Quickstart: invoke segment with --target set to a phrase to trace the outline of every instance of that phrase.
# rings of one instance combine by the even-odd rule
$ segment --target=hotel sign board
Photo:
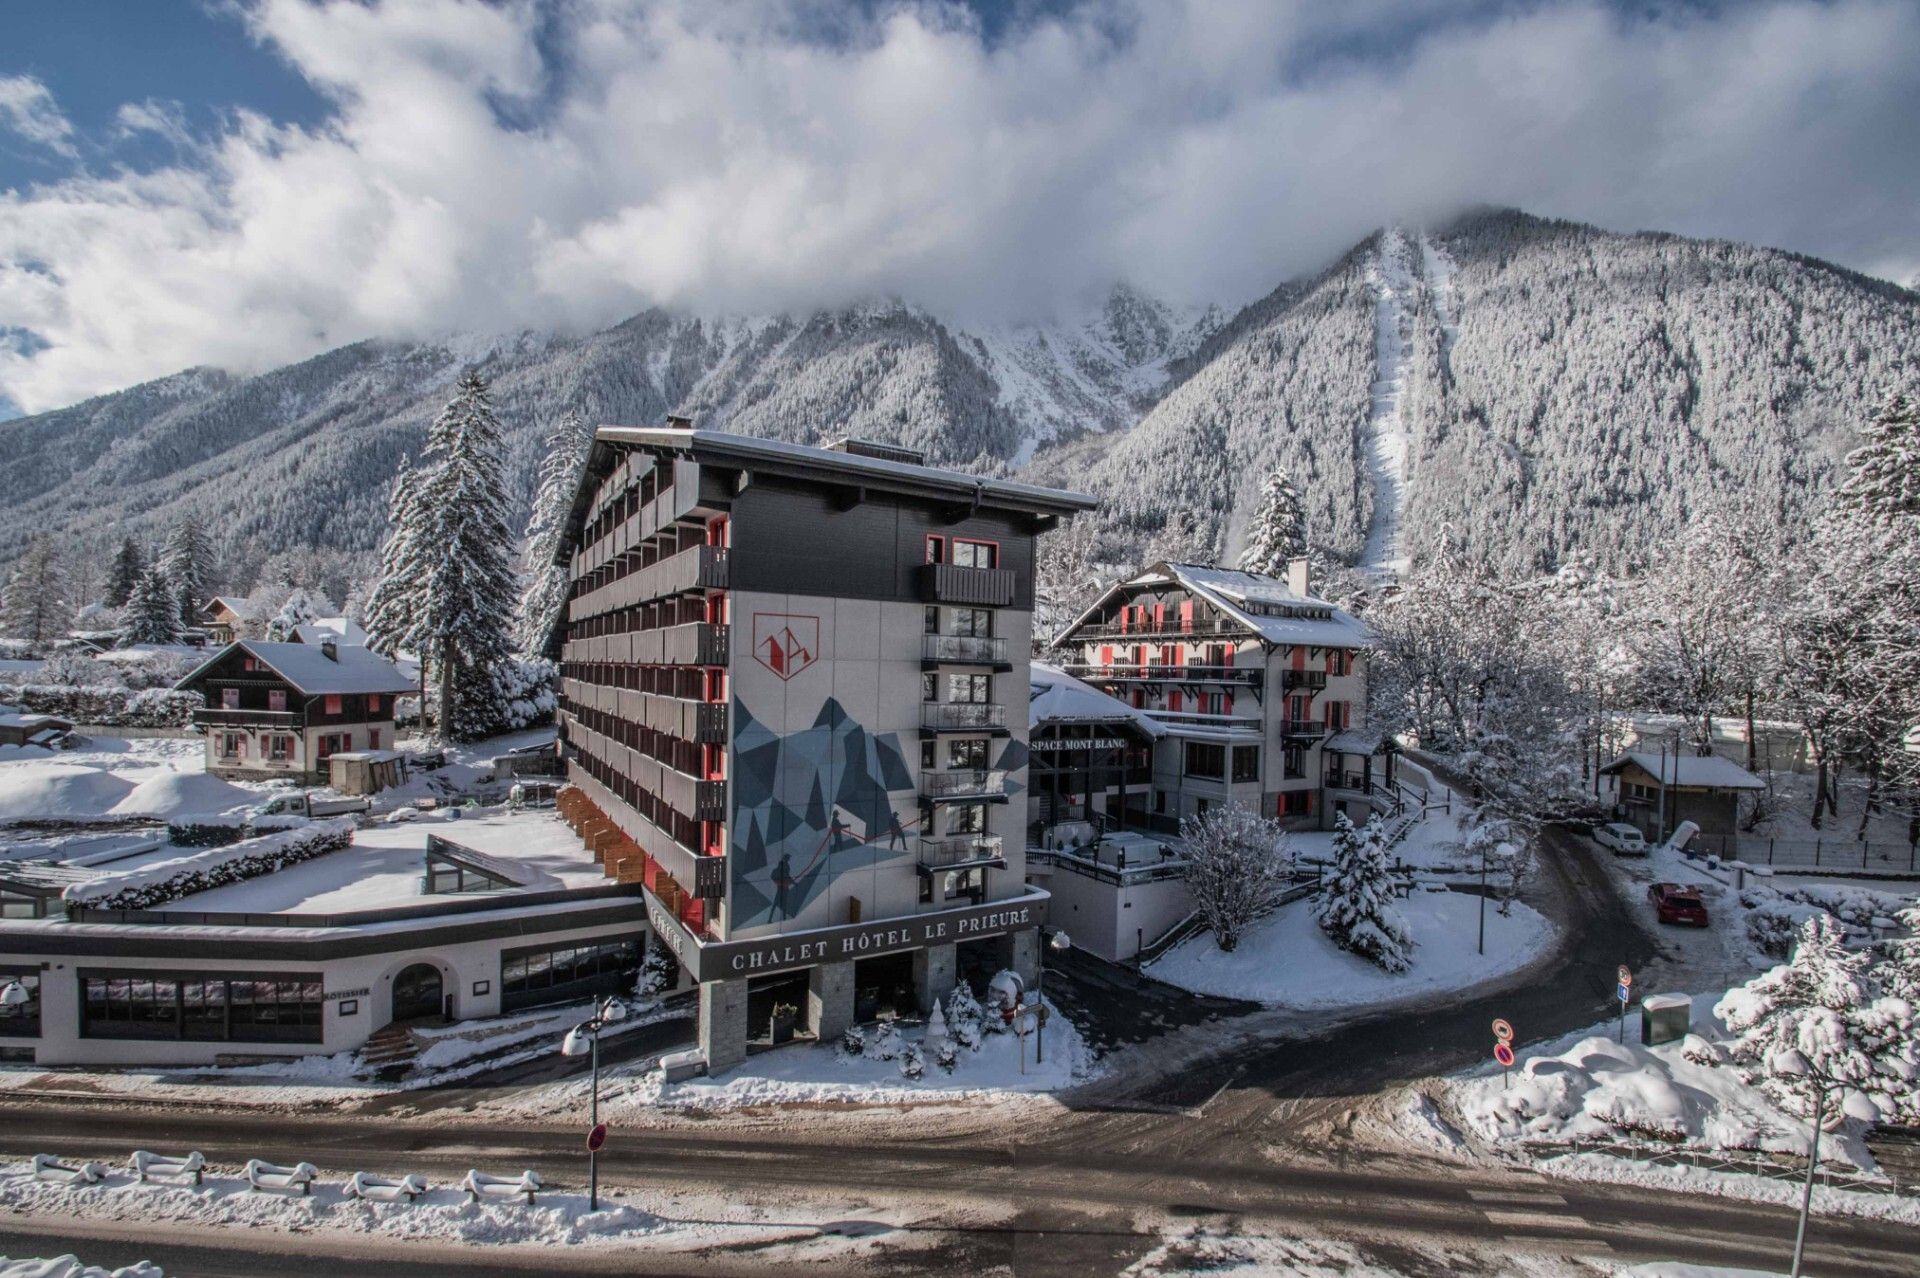
[[[1029,750],[1041,752],[1073,752],[1091,750],[1118,749],[1128,748],[1132,743],[1121,737],[1086,738],[1078,739],[1037,737],[1029,741]]]
[[[698,982],[745,978],[779,971],[990,937],[1037,927],[1045,921],[1048,894],[1032,893],[1008,900],[919,915],[728,942],[703,942],[692,936],[650,892],[646,897],[650,924],[691,976]]]

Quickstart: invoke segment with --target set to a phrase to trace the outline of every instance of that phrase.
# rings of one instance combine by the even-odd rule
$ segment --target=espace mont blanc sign
[[[1004,901],[920,915],[731,942],[703,943],[693,937],[648,893],[648,916],[655,932],[671,947],[681,965],[699,982],[740,978],[793,968],[859,959],[898,951],[986,938],[1036,927],[1045,921],[1047,893],[1034,893]]]

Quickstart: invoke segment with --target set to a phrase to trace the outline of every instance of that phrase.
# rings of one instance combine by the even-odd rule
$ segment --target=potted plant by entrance
[[[775,1045],[791,1042],[794,1037],[798,1011],[795,1005],[781,1002],[773,1007],[771,1021],[771,1042]]]

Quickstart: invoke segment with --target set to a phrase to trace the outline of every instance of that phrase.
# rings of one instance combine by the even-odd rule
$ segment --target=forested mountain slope
[[[1470,550],[1520,571],[1547,570],[1575,549],[1623,566],[1683,526],[1688,511],[1730,493],[1767,503],[1789,537],[1863,417],[1892,387],[1920,376],[1920,295],[1782,251],[1656,234],[1627,235],[1492,210],[1429,233],[1391,231],[1372,237],[1317,278],[1279,291],[1226,326],[1143,421],[1085,471],[1083,454],[1069,467],[1104,498],[1104,555],[1124,562],[1172,517],[1198,512],[1202,547],[1231,554],[1266,473],[1284,464],[1305,496],[1315,539],[1346,562],[1420,554],[1445,527]],[[1036,469],[1059,472],[1043,454]]]
[[[800,316],[710,319],[650,311],[600,333],[414,343],[364,342],[252,378],[199,369],[0,427],[0,561],[42,529],[84,545],[155,532],[189,508],[201,513],[235,566],[298,545],[371,548],[383,533],[387,484],[468,362],[492,377],[523,512],[540,437],[570,407],[594,421],[653,422],[676,410],[712,427],[812,443],[849,433],[920,446],[941,464],[1022,472],[1104,496],[1091,558],[1125,564],[1155,545],[1190,556],[1231,555],[1266,474],[1284,464],[1304,497],[1314,537],[1332,556],[1382,572],[1428,549],[1443,526],[1471,549],[1522,572],[1548,569],[1574,550],[1626,567],[1719,494],[1745,494],[1772,507],[1789,537],[1860,421],[1893,385],[1920,377],[1920,294],[1789,253],[1657,234],[1624,235],[1495,209],[1437,228],[1377,233],[1314,277],[1287,283],[1233,317],[1178,310],[1126,286],[1056,324],[969,329],[898,301]]]

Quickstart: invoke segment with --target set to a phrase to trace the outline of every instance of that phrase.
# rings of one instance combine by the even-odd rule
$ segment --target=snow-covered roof
[[[1751,790],[1765,789],[1765,783],[1741,766],[1718,756],[1663,755],[1657,752],[1628,752],[1604,766],[1601,773],[1614,774],[1630,762],[1669,785],[1675,786]]]
[[[96,660],[112,664],[137,662],[155,657],[200,658],[206,651],[205,647],[178,643],[136,643],[97,654]]]
[[[1377,755],[1389,747],[1389,739],[1383,732],[1348,729],[1334,734],[1323,743],[1323,751],[1361,755]]]
[[[1133,578],[1115,584],[1055,639],[1055,646],[1070,639],[1075,631],[1102,612],[1115,595],[1140,588],[1177,585],[1206,600],[1269,644],[1332,647],[1369,647],[1373,637],[1361,622],[1321,598],[1294,593],[1286,580],[1277,577],[1205,565],[1158,563]]]
[[[367,648],[341,645],[330,658],[321,647],[304,643],[239,640],[227,645],[175,685],[184,690],[233,649],[243,649],[304,694],[403,694],[417,690],[415,684],[393,662]]]
[[[28,728],[52,726],[71,728],[74,722],[60,717],[42,713],[10,712],[0,708],[0,725],[18,728]]]
[[[1030,666],[1030,731],[1046,724],[1131,723],[1153,739],[1165,735],[1166,729],[1145,712],[1130,706],[1053,666],[1034,661]]]
[[[237,619],[245,620],[251,617],[252,611],[244,597],[215,596],[207,601],[202,610],[203,614],[211,614],[216,607],[223,607]]]
[[[294,633],[298,641],[310,644],[316,644],[330,637],[342,645],[366,647],[368,638],[364,629],[345,616],[319,618],[296,627]]]

